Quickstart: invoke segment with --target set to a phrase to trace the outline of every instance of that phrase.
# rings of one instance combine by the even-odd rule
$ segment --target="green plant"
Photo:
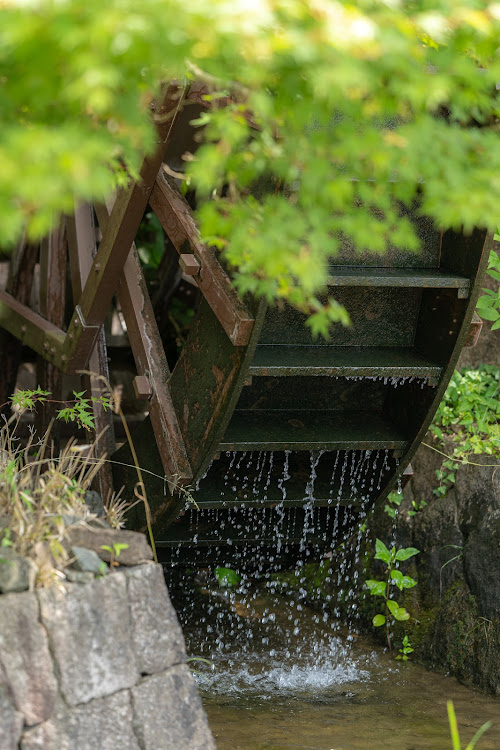
[[[237,586],[241,580],[241,575],[234,570],[230,568],[224,567],[217,567],[214,571],[220,586],[225,588]]]
[[[390,634],[390,620],[404,621],[408,620],[410,616],[406,609],[400,606],[398,602],[391,597],[391,587],[395,586],[401,591],[414,587],[418,582],[411,577],[403,574],[398,568],[398,564],[407,560],[419,553],[417,549],[412,547],[396,549],[393,545],[390,551],[380,539],[376,539],[376,550],[375,559],[380,560],[386,564],[386,577],[384,581],[370,579],[365,581],[371,595],[382,597],[384,601],[384,614],[377,614],[373,619],[373,625],[377,627],[386,626],[386,634],[388,649],[392,649]]]
[[[452,701],[447,701],[447,707],[448,717],[452,741],[452,750],[462,750],[462,747],[458,729],[457,721],[453,703]],[[479,728],[472,739],[465,748],[465,750],[474,750],[477,743],[483,734],[488,730],[493,723],[489,721]]]
[[[119,565],[118,559],[120,555],[123,550],[128,549],[129,545],[125,543],[115,543],[112,545],[101,545],[101,549],[109,552],[111,556],[110,567],[113,567]]]
[[[500,326],[500,286],[495,291],[487,288],[483,289],[484,294],[479,297],[476,308],[479,315],[484,319],[492,322],[491,330],[497,330]],[[490,253],[487,274],[496,281],[500,283],[500,257],[493,248]],[[495,234],[495,240],[500,241],[500,234]]]
[[[437,411],[430,430],[440,446],[448,449],[443,455],[445,459],[436,473],[438,484],[433,492],[438,496],[444,496],[456,480],[456,470],[461,463],[470,463],[468,457],[472,454],[485,454],[500,457],[500,429],[499,368],[488,365],[482,365],[477,369],[465,369],[461,372],[455,371]]]
[[[395,519],[399,508],[403,500],[403,494],[400,492],[391,492],[387,497],[387,501],[383,509],[390,518]],[[412,517],[416,515],[416,513],[427,506],[427,502],[424,500],[417,501],[412,499],[412,508],[407,511],[408,516]]]
[[[409,660],[409,654],[413,652],[414,650],[409,640],[409,638],[406,634],[403,638],[402,646],[399,650],[399,654],[395,659],[405,661]]]
[[[212,671],[215,669],[214,663],[207,659],[202,657],[188,657],[186,661],[187,664],[193,663],[197,663],[199,662],[207,665],[211,667]],[[198,670],[193,669],[190,667],[191,672],[205,678],[208,676],[205,673]]]
[[[64,404],[63,408],[58,410],[56,417],[67,422],[75,422],[78,426],[91,431],[95,426],[91,403],[97,403],[101,404],[105,411],[111,408],[111,398],[105,394],[98,397],[84,398],[86,391],[77,392],[73,390],[74,400],[70,402],[59,401],[47,398],[51,395],[50,391],[42,390],[39,385],[35,390],[19,390],[10,397],[11,406],[16,409],[32,411],[36,410],[36,405],[45,402]]]
[[[0,532],[0,544],[2,548],[10,547],[20,555],[34,559],[38,567],[37,584],[44,585],[59,577],[68,560],[68,554],[64,543],[68,526],[86,522],[89,512],[84,500],[86,492],[103,462],[94,458],[92,445],[86,456],[75,450],[75,441],[69,441],[62,452],[56,457],[48,448],[50,435],[49,431],[38,443],[31,435],[26,446],[22,446],[16,437],[15,432],[20,414],[0,429],[0,515],[4,524]],[[32,456],[36,449],[37,457]]]
[[[284,299],[307,313],[313,332],[325,333],[330,322],[346,320],[345,309],[325,296],[329,258],[347,237],[358,249],[382,253],[388,246],[416,250],[418,243],[414,228],[398,208],[418,200],[439,227],[491,226],[498,214],[497,176],[500,172],[496,83],[500,78],[500,61],[497,54],[500,19],[496,4],[465,0],[434,0],[430,3],[275,0],[250,4],[220,0],[165,0],[159,13],[158,0],[108,0],[69,0],[63,3],[38,0],[35,13],[30,3],[3,2],[0,47],[2,129],[0,133],[0,242],[13,244],[26,229],[30,237],[44,235],[58,214],[71,213],[75,201],[101,200],[139,173],[143,153],[155,148],[153,98],[158,95],[161,81],[195,79],[206,87],[197,97],[216,104],[211,111],[202,110],[198,120],[205,137],[200,149],[185,159],[200,208],[199,219],[203,237],[220,247],[235,270],[238,289],[274,299]],[[262,182],[268,189],[251,189]],[[217,106],[223,93],[226,106]]]

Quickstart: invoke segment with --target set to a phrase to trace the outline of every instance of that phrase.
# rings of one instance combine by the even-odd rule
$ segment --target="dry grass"
[[[72,439],[57,457],[50,443],[50,429],[41,441],[35,441],[33,434],[25,447],[15,436],[19,417],[15,417],[0,428],[0,547],[9,547],[21,555],[33,559],[38,567],[37,585],[45,585],[62,575],[60,571],[70,562],[68,552],[64,543],[68,528],[80,524],[86,524],[97,517],[89,511],[84,501],[85,495],[105,459],[96,459],[93,446],[83,452]],[[108,519],[112,526],[119,527],[128,504],[119,498],[112,498],[108,505]]]

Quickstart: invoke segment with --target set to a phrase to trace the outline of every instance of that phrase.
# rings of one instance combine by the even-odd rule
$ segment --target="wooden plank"
[[[436,288],[452,288],[458,290],[458,297],[467,298],[469,293],[470,281],[468,277],[456,274],[427,269],[403,269],[369,268],[350,266],[329,266],[328,286],[395,287]]]
[[[271,410],[236,410],[220,444],[220,450],[235,451],[260,450],[318,450],[358,449],[362,450],[391,449],[402,450],[406,448],[408,443],[408,436],[391,421],[378,412],[363,411],[331,412],[298,410],[294,411]]]
[[[159,169],[162,162],[185,95],[185,90],[174,85],[167,88],[161,104],[155,115],[158,135],[157,146],[153,154],[145,158],[140,173],[139,180],[133,182],[119,191],[91,269],[74,315],[70,324],[64,353],[73,368],[87,360],[92,347],[91,336],[83,335],[102,325],[144,212]]]
[[[200,267],[196,277],[196,282],[234,346],[244,346],[249,342],[254,320],[244,303],[239,298],[230,280],[211,249],[204,245],[201,241],[198,230],[191,215],[189,206],[175,186],[174,182],[161,169],[151,194],[149,202],[168,236],[181,256],[193,255]]]
[[[97,400],[92,402],[92,408],[95,428],[94,439],[100,436],[94,450],[95,457],[109,459],[116,449],[112,415],[110,410],[105,411],[100,400],[102,394],[108,391],[109,375],[107,352],[104,329],[100,327],[87,365],[89,373],[94,373],[96,377],[86,374],[82,374],[82,387],[90,397]],[[74,215],[68,220],[67,229],[73,299],[75,304],[79,301],[86,281],[90,273],[96,252],[96,234],[91,204],[84,204],[76,207]],[[97,476],[95,489],[99,492],[105,502],[113,491],[113,480],[111,464],[106,461]]]
[[[141,266],[135,247],[133,247],[126,262],[118,287],[118,298],[124,318],[138,373],[142,376],[147,376],[152,390],[150,401],[150,417],[158,448],[166,475],[182,485],[191,482],[192,474],[177,416],[173,405],[168,382],[170,375]]]
[[[325,375],[341,377],[415,377],[436,378],[440,376],[442,368],[431,360],[423,356],[416,350],[410,347],[354,347],[314,346],[259,345],[256,350],[250,370],[250,375],[263,376],[320,376]]]
[[[188,340],[182,351],[171,377],[172,396],[192,466],[195,479],[199,478],[219,448],[219,442],[223,435],[243,388],[265,314],[266,304],[262,302],[256,310],[255,323],[249,345],[235,347],[224,333],[221,324],[205,298],[199,305],[198,313],[192,325]]]
[[[151,386],[150,415],[152,425],[165,474],[180,485],[188,484],[192,478],[192,473],[175,409],[173,405],[168,382],[170,374],[139,258],[134,244],[132,244],[117,289],[119,303],[126,323],[128,335],[138,374],[147,378]],[[107,223],[112,217],[111,201],[108,208],[100,205],[98,216],[103,231],[107,231]],[[165,507],[173,500],[167,496]]]
[[[27,305],[30,299],[33,281],[35,265],[38,257],[39,249],[38,245],[29,244],[24,236],[13,254],[9,268],[9,275],[5,291],[17,299],[20,304]],[[21,359],[22,344],[19,339],[7,330],[0,330],[0,350],[3,354],[2,366],[0,370],[0,404],[5,404],[0,410],[5,416],[10,417],[10,406],[7,399],[13,394],[16,383],[18,370]]]
[[[26,345],[52,362],[59,362],[65,338],[65,332],[36,313],[26,305],[21,303],[5,291],[0,291],[0,326],[4,328]]]
[[[62,222],[58,227],[53,228],[47,237],[42,240],[40,255],[40,298],[39,307],[41,315],[59,328],[62,328],[64,320],[66,283],[67,255],[67,244],[65,226]],[[37,359],[37,384],[52,394],[52,400],[61,401],[62,397],[62,374],[60,369],[53,363],[46,360],[44,356],[39,355]],[[39,436],[43,436],[46,432],[52,419],[55,419],[57,412],[60,407],[50,401],[40,403],[36,413],[35,424]],[[56,451],[59,447],[59,432],[58,425],[56,422],[52,431],[52,438]]]

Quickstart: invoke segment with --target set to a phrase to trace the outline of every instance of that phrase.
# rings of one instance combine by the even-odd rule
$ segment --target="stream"
[[[411,661],[402,662],[369,639],[338,623],[325,612],[312,610],[293,594],[281,595],[272,582],[244,581],[237,590],[219,588],[215,582],[197,584],[184,580],[168,581],[171,595],[183,627],[189,656],[207,659],[211,664],[190,662],[195,670],[201,696],[219,750],[452,750],[445,701],[453,700],[464,749],[483,722],[492,721],[493,725],[479,741],[475,750],[500,750],[500,701],[461,685],[453,678],[431,672]]]

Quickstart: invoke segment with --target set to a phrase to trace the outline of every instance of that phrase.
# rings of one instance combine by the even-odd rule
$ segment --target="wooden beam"
[[[253,318],[233,287],[229,278],[211,249],[202,243],[189,206],[171,180],[160,170],[149,199],[149,203],[176,249],[182,257],[192,255],[200,267],[196,277],[196,282],[234,346],[245,346],[249,342],[254,322]]]
[[[117,288],[118,299],[127,328],[127,332],[138,373],[141,378],[141,398],[145,393],[144,376],[149,382],[151,391],[149,412],[152,425],[165,474],[181,485],[189,484],[192,478],[192,473],[176,412],[173,405],[169,385],[170,373],[138,255],[133,243]],[[98,214],[101,227],[106,231],[106,216],[112,216],[112,210],[100,205]]]
[[[109,372],[104,328],[101,325],[87,364],[88,371],[96,376],[86,374],[82,375],[82,386],[90,397],[94,399],[92,405],[95,429],[94,438],[101,436],[94,449],[96,458],[110,458],[116,450],[115,438],[111,410],[105,411],[100,400],[101,395],[108,390],[106,385],[109,381]],[[93,259],[97,252],[93,210],[90,204],[84,204],[77,207],[73,216],[68,221],[68,242],[73,299],[75,304],[79,301],[86,281],[91,271]],[[113,491],[113,481],[111,463],[104,463],[96,478],[96,488],[105,502]]]
[[[0,290],[0,326],[4,328],[26,345],[49,360],[54,362],[59,359],[65,338],[65,332],[36,313],[26,305],[20,302],[6,292]]]
[[[158,139],[154,153],[145,158],[140,173],[140,178],[119,191],[96,255],[68,330],[68,338],[65,345],[65,354],[71,367],[75,369],[88,359],[93,342],[92,338],[100,327],[110,306],[112,298],[145,209],[159,169],[162,163],[179,113],[185,96],[185,90],[176,85],[170,85],[166,90],[162,102],[155,115]]]
[[[41,315],[59,328],[63,327],[65,304],[67,257],[67,245],[65,223],[52,229],[47,237],[42,240],[40,252],[40,297],[39,308]],[[58,401],[62,400],[62,383],[61,370],[54,363],[47,361],[43,355],[39,355],[36,363],[37,383],[44,389],[51,393],[54,400]],[[40,404],[36,414],[35,423],[39,436],[45,435],[52,419],[55,419],[58,408],[54,403],[48,401]],[[56,422],[52,431],[52,438],[57,451],[59,448],[59,430]]]
[[[9,276],[5,290],[22,304],[27,305],[30,299],[33,281],[35,265],[37,261],[39,249],[38,245],[28,244],[24,236],[13,254],[9,268]],[[18,370],[21,360],[22,343],[13,335],[6,330],[0,330],[0,350],[3,354],[2,366],[0,370],[0,404],[6,404],[0,409],[8,418],[10,415],[10,405],[7,399],[13,394],[16,383]]]

